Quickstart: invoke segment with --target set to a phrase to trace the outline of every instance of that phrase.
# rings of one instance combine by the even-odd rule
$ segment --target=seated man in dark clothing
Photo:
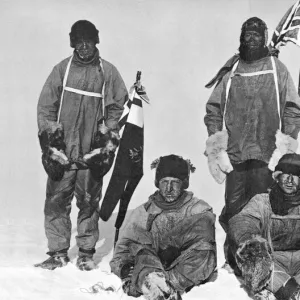
[[[134,210],[127,223],[120,233],[120,237],[117,243],[112,261],[110,263],[113,272],[123,280],[123,289],[128,295],[137,297],[143,294],[146,299],[181,299],[180,295],[195,286],[207,281],[216,268],[215,217],[210,206],[205,202],[195,197],[192,192],[186,191],[189,185],[189,179],[190,171],[196,170],[189,161],[175,155],[161,157],[152,164],[152,168],[156,168],[155,186],[159,189],[150,196],[148,201]]]

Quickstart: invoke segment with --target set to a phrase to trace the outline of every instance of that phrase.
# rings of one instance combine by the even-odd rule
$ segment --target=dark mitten
[[[42,150],[42,163],[46,172],[51,179],[55,181],[60,181],[64,175],[64,171],[70,166],[70,163],[64,152],[66,147],[64,140],[64,135],[61,124],[52,123],[50,127],[46,130],[42,132],[39,136],[40,145]]]
[[[160,259],[165,269],[169,267],[172,263],[181,253],[180,249],[176,247],[172,246],[168,246],[167,248],[163,250],[161,249],[158,250],[158,256]]]
[[[119,145],[119,136],[117,132],[110,129],[107,133],[103,134],[99,131],[95,133],[94,139],[91,146],[91,151],[83,157],[84,162],[88,165],[94,178],[99,180],[106,175],[107,172],[109,171],[113,164],[116,150]]]
[[[253,238],[247,241],[240,245],[236,253],[236,261],[238,266],[242,273],[242,276],[245,282],[245,285],[249,288],[254,292],[258,292],[264,288],[268,283],[270,279],[272,270],[272,258],[270,254],[270,249],[268,244],[266,240],[259,236],[254,236]]]
[[[121,267],[120,275],[122,282],[122,288],[124,292],[125,293],[130,296],[137,297],[138,297],[142,294],[138,292],[135,287],[132,283],[132,272],[134,267],[133,263],[129,262],[129,263],[124,264],[122,268]]]
[[[276,299],[281,300],[299,300],[300,298],[300,286],[292,276],[285,284],[285,285],[280,288],[275,294]]]

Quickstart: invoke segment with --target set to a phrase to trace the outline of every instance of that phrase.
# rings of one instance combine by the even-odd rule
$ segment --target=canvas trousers
[[[77,220],[77,232],[76,241],[79,248],[79,255],[84,255],[87,253],[93,254],[97,242],[99,237],[99,230],[98,226],[99,214],[97,211],[101,197],[102,185],[102,178],[96,181],[92,176],[90,170],[73,170],[66,171],[61,181],[54,181],[48,178],[47,184],[45,205],[44,209],[45,219],[44,223],[46,236],[48,240],[49,254],[56,252],[67,252],[70,246],[72,226],[70,217],[71,209],[71,203],[74,196],[76,197],[76,204],[79,210]]]

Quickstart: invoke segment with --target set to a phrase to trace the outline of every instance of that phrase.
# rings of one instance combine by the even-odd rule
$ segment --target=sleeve
[[[215,230],[215,215],[209,211],[206,212],[194,215],[186,219],[182,225],[183,231],[185,231],[178,234],[178,239],[181,239],[182,245],[182,250],[180,255],[172,264],[170,268],[167,272],[167,276],[173,287],[177,290],[183,292],[190,287],[200,284],[209,278],[215,270],[217,261],[216,253]]]
[[[283,133],[290,135],[292,138],[297,139],[300,128],[300,99],[298,95],[293,81],[290,74],[284,65],[284,70],[280,70],[282,69],[279,64],[279,71],[280,75],[279,79],[280,95],[281,102],[283,105],[283,127],[282,129]]]
[[[58,66],[55,66],[46,81],[41,92],[38,102],[37,109],[37,117],[39,133],[40,133],[46,130],[49,122],[57,122],[57,116],[59,108],[60,99],[62,91],[62,84],[63,78]]]
[[[230,75],[226,74],[214,89],[206,105],[206,114],[204,118],[204,122],[207,128],[208,134],[210,136],[217,132],[222,130],[223,124],[223,113],[225,105],[226,97],[226,86],[229,76]]]
[[[266,197],[268,197],[268,194],[258,194],[253,197],[243,209],[242,211],[231,218],[228,223],[228,235],[230,247],[235,254],[239,246],[246,241],[251,239],[255,235],[259,235],[266,238],[266,223],[269,215],[269,211]]]
[[[113,77],[112,80],[112,96],[114,100],[114,103],[107,106],[107,117],[105,122],[107,127],[111,129],[115,129],[119,130],[118,123],[119,120],[122,114],[124,109],[124,105],[128,98],[128,93],[124,82],[120,74],[116,68],[114,66],[112,74]]]
[[[139,222],[141,215],[147,212],[141,212],[141,207],[132,214],[131,219],[123,230],[116,245],[113,258],[110,263],[112,272],[122,279],[123,276],[122,271],[128,264],[134,267],[131,280],[132,284],[137,291],[141,292],[141,287],[144,280],[145,276],[154,271],[162,271],[164,274],[164,268],[153,247],[154,244],[152,234],[143,226],[143,222]]]

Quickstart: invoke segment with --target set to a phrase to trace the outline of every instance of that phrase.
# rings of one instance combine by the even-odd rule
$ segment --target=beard
[[[268,48],[263,44],[265,43],[255,43],[250,41],[249,43],[244,42],[240,44],[239,50],[240,56],[242,60],[249,62],[255,61],[267,56],[268,56],[269,52]]]

